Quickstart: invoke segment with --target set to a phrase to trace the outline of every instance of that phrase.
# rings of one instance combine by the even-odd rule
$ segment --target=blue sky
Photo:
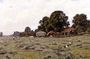
[[[27,26],[31,27],[33,29],[37,28],[39,20],[43,19],[41,18],[45,16],[50,16],[51,13],[56,10],[60,10],[64,11],[64,12],[68,17],[69,15],[69,18],[70,24],[74,15],[75,17],[75,14],[79,13],[80,14],[82,13],[87,14],[88,19],[90,19],[90,6],[89,8],[90,4],[90,0],[0,0],[0,22],[1,20],[0,25],[0,32],[2,32],[6,35],[11,34],[15,31],[21,31],[21,32],[25,30],[23,29]]]

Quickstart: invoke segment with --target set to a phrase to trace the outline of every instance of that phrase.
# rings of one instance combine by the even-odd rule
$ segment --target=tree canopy
[[[30,27],[26,27],[25,30],[26,33],[30,33],[31,31]]]
[[[68,15],[67,17],[63,11],[54,11],[50,16],[50,17],[45,16],[44,18],[43,16],[43,19],[39,21],[40,25],[39,27],[38,25],[38,30],[41,30],[47,32],[51,31],[55,31],[59,32],[63,30],[65,26],[68,26],[69,24],[70,23],[66,20],[68,20]]]
[[[83,14],[76,14],[73,18],[73,24],[74,22],[73,26],[76,30],[78,33],[85,32],[89,29],[90,25],[90,21],[88,20],[87,19],[87,15]]]
[[[62,11],[57,11],[59,10],[52,12],[50,16],[48,17],[49,16],[45,16],[42,18],[43,19],[39,21],[39,25],[40,24],[36,30],[35,31],[31,30],[31,28],[30,27],[26,27],[24,31],[25,32],[20,33],[21,36],[33,36],[34,35],[35,37],[35,33],[39,31],[43,31],[47,33],[51,32],[50,31],[58,33],[62,32],[61,33],[66,29],[71,29],[72,27],[75,31],[73,32],[78,33],[80,33],[85,32],[83,33],[87,32],[90,33],[90,20],[87,20],[87,15],[85,14],[76,14],[73,18],[72,23],[73,21],[73,24],[71,28],[69,26],[68,16]]]

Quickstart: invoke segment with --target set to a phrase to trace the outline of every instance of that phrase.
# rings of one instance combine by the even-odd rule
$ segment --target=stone
[[[0,51],[0,55],[6,54],[7,52],[7,51],[3,49],[1,50]]]

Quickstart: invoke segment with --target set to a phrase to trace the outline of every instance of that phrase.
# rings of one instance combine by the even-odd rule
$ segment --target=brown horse
[[[75,29],[70,27],[66,28],[61,32],[63,35],[71,35],[75,34]]]
[[[47,37],[48,36],[56,37],[55,36],[56,33],[53,31],[51,31],[47,33]]]

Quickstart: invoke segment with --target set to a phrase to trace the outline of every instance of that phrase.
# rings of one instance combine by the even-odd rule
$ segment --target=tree
[[[20,35],[21,37],[25,36],[29,37],[27,36],[31,36],[32,32],[31,34],[31,30],[30,27],[26,27],[24,32],[21,32]]]
[[[76,14],[73,19],[74,19],[73,22],[74,24],[84,26],[86,25],[87,17],[85,14]]]
[[[31,32],[31,29],[28,27],[26,27],[24,32],[29,33]]]
[[[48,32],[47,31],[47,27],[49,23],[48,19],[49,21],[49,17],[45,16],[44,18],[43,16],[43,19],[39,21],[40,25],[39,27],[38,25],[38,29],[44,31]]]
[[[64,11],[55,11],[51,14],[50,18],[46,16],[44,17],[43,18],[43,19],[39,21],[40,25],[39,27],[38,25],[38,29],[46,32],[52,31],[56,31],[59,32],[63,30],[66,25],[66,28],[69,24],[70,23],[66,20],[68,20],[68,16],[64,15],[66,14],[62,12]]]
[[[89,33],[90,33],[90,20],[87,20],[87,28],[86,32]]]
[[[78,33],[85,32],[87,29],[87,15],[83,14],[76,14],[73,18],[73,23],[74,23],[72,27],[74,27]]]
[[[64,15],[66,14],[62,12],[64,11],[55,11],[51,14],[50,18],[50,22],[53,27],[54,27],[54,31],[62,31],[64,28],[64,26],[68,26],[69,24],[69,22],[67,22],[68,18],[68,16]]]

